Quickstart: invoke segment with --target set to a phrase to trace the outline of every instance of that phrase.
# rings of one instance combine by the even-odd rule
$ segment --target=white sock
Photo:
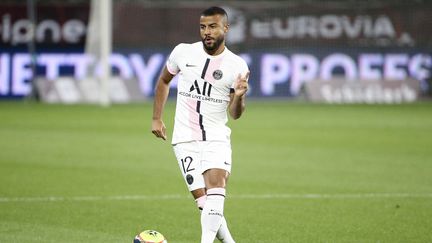
[[[213,243],[215,238],[218,231],[221,226],[223,219],[223,213],[225,194],[225,188],[213,188],[208,190],[207,191],[207,197],[201,216],[201,226],[202,230],[201,243]]]
[[[222,242],[225,243],[235,243],[234,239],[233,239],[231,234],[228,228],[227,223],[224,216],[223,216],[221,225],[216,235],[216,238]]]
[[[223,216],[221,225],[218,231],[217,230],[216,238],[222,242],[223,243],[235,243],[234,239],[233,239],[231,234],[228,228],[227,223],[224,216]],[[195,200],[200,211],[204,208],[206,199],[206,195],[205,195]]]

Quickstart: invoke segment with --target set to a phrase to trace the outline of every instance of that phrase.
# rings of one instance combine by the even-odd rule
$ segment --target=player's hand
[[[235,95],[240,97],[241,96],[245,95],[248,89],[248,81],[250,72],[248,71],[243,77],[240,73],[238,76],[236,80],[234,85]]]
[[[166,133],[166,129],[165,125],[163,121],[159,119],[153,119],[152,124],[152,132],[155,136],[164,139],[162,140],[166,140],[167,138]]]

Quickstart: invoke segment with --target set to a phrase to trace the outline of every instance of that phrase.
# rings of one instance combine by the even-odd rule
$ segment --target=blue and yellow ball
[[[145,230],[136,236],[134,240],[134,243],[167,243],[167,241],[164,236],[160,233],[154,230]]]

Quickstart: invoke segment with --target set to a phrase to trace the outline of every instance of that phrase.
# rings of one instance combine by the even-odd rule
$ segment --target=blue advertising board
[[[283,51],[254,51],[240,54],[247,62],[251,71],[249,96],[256,97],[296,97],[305,83],[312,80],[329,80],[333,78],[342,78],[348,80],[402,80],[410,78],[420,81],[422,90],[426,90],[431,77],[432,65],[432,52],[422,50],[402,50],[374,51],[370,49],[366,51],[347,49],[312,49],[308,48]],[[31,91],[32,86],[30,82],[33,78],[32,69],[32,61],[36,66],[37,76],[52,80],[62,76],[73,76],[76,80],[84,79],[88,74],[90,66],[97,64],[94,57],[75,50],[67,50],[52,52],[42,52],[33,57],[27,52],[0,52],[0,98],[17,98],[27,96]],[[118,76],[123,79],[136,79],[143,95],[147,97],[152,97],[155,83],[170,51],[171,50],[149,50],[119,51],[112,54],[110,60],[114,76]],[[175,89],[176,79],[171,86]],[[99,72],[96,66],[95,75]]]

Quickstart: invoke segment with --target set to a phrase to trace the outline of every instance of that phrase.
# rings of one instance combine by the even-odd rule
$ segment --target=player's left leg
[[[202,237],[202,242],[213,242],[215,236],[224,243],[234,243],[234,241],[229,230],[223,213],[225,196],[226,192],[225,191],[226,185],[231,172],[231,167],[232,161],[231,154],[232,154],[230,142],[216,141],[210,141],[208,142],[203,142],[202,168],[205,185],[207,189],[206,193],[207,195],[203,211],[201,215]]]
[[[232,243],[236,242],[233,239],[228,227],[225,217],[224,218],[223,216],[221,225],[218,230],[216,236],[217,239],[223,243]],[[206,192],[204,188],[200,188],[195,190],[191,192],[197,204],[198,210],[202,211],[205,205],[207,198]]]
[[[207,199],[204,178],[202,174],[201,163],[201,150],[204,145],[196,142],[191,142],[189,143],[184,143],[178,144],[173,146],[173,148],[179,164],[179,167],[181,171],[187,186],[194,198],[200,211],[203,209]],[[217,233],[217,237],[221,242],[226,243],[230,243],[234,242],[229,231],[224,217],[222,223]],[[230,151],[228,154],[230,155]]]
[[[201,217],[202,234],[201,243],[206,243],[213,242],[217,234],[219,235],[218,239],[220,239],[224,242],[234,242],[230,233],[226,225],[226,222],[223,214],[224,208],[225,194],[226,194],[225,190],[226,182],[228,178],[229,174],[226,170],[222,169],[214,168],[206,171],[203,173],[207,189],[207,197]],[[226,231],[220,230],[222,227],[222,229],[226,228]]]

